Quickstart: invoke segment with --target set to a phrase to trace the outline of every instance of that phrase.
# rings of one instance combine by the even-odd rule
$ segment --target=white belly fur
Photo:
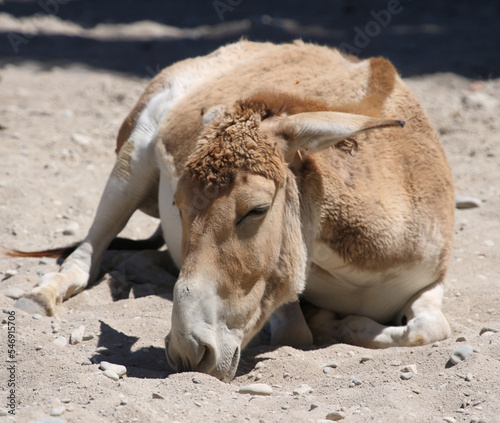
[[[369,317],[381,323],[386,323],[395,317],[412,296],[427,286],[435,282],[437,278],[435,265],[428,263],[416,263],[410,266],[392,268],[388,271],[373,273],[357,269],[353,265],[346,263],[332,250],[324,244],[316,243],[313,249],[313,256],[311,269],[303,296],[310,302],[316,306],[336,312],[342,315],[357,315]]]

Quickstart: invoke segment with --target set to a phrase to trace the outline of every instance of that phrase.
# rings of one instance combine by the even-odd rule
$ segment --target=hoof
[[[33,299],[28,297],[21,297],[14,303],[14,307],[22,310],[29,314],[39,314],[49,316],[53,314]]]

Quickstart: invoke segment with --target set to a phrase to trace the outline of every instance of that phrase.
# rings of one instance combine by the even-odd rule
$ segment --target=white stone
[[[70,222],[63,231],[63,235],[69,236],[70,235],[75,235],[79,228],[79,224],[76,222]]]
[[[74,143],[83,147],[87,147],[90,146],[91,143],[88,137],[82,134],[76,133],[72,135],[71,139]]]
[[[56,345],[62,347],[66,345],[67,344],[67,340],[66,337],[62,336],[61,336],[57,338],[52,342]]]
[[[400,378],[404,380],[408,380],[412,378],[413,377],[413,373],[409,372],[403,372],[405,373],[401,373]]]
[[[9,269],[5,271],[4,274],[5,279],[6,279],[10,278],[18,274],[17,270]]]
[[[293,390],[293,394],[296,395],[304,395],[308,394],[312,392],[312,388],[308,385],[306,384],[302,384]]]
[[[254,383],[256,384],[251,384],[243,386],[239,388],[238,392],[242,394],[259,395],[271,395],[273,392],[272,388],[268,385],[263,383]]]
[[[54,408],[50,411],[50,415],[53,416],[59,416],[63,414],[66,410],[65,406],[59,406]]]
[[[4,294],[5,296],[15,300],[19,299],[24,293],[24,289],[23,291],[21,288],[15,287],[10,287],[12,288],[8,288]]]
[[[120,378],[121,377],[112,370],[108,369],[103,372],[105,376],[106,376],[113,380],[118,381]]]
[[[411,364],[406,366],[401,369],[401,372],[406,373],[418,374],[417,366],[415,364]]]
[[[465,344],[464,344],[454,350],[453,351],[450,355],[450,361],[455,365],[462,361],[466,359],[469,354],[473,352],[473,347],[469,345]]]
[[[110,370],[117,374],[120,378],[126,374],[127,370],[125,366],[116,364],[110,363],[106,361],[102,361],[100,364],[100,368],[105,371]]]

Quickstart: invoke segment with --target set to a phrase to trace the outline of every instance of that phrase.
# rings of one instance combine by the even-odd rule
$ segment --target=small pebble
[[[499,331],[498,329],[489,327],[483,327],[480,331],[480,336],[482,336],[484,334],[489,332],[494,333],[498,333]]]
[[[99,347],[97,348],[96,348],[95,352],[103,355],[109,355],[109,349],[106,347]]]
[[[76,133],[75,133],[71,136],[71,140],[76,144],[83,147],[87,147],[90,146],[91,143],[88,137],[82,134]]]
[[[284,410],[288,410],[289,409],[289,405],[285,404],[280,407]]]
[[[312,392],[312,388],[306,384],[302,384],[293,390],[293,395],[305,395]]]
[[[37,313],[34,314],[33,313],[31,317],[36,320],[40,320],[44,317],[41,314]]]
[[[358,386],[362,384],[362,381],[354,377],[349,380],[356,386]]]
[[[373,360],[373,357],[369,355],[365,355],[367,356],[362,356],[360,360],[360,363],[364,363],[368,361]]]
[[[85,341],[86,341],[94,339],[94,335],[91,333],[87,333],[83,335],[82,340]]]
[[[67,340],[66,337],[62,336],[61,336],[57,338],[53,341],[53,345],[54,344],[61,347],[65,346],[67,344]]]
[[[39,351],[43,349],[43,346],[42,345],[38,345],[36,346],[35,347],[35,351]]]
[[[105,370],[110,370],[116,374],[120,377],[124,376],[126,374],[127,370],[125,366],[116,364],[110,363],[106,361],[102,361],[99,366],[102,370],[107,371]]]
[[[75,345],[79,343],[83,340],[84,330],[85,332],[85,326],[81,325],[80,326],[72,331],[70,337],[70,341],[69,341],[71,345]]]
[[[79,224],[76,222],[71,222],[71,223],[67,225],[64,229],[62,233],[67,236],[74,235],[75,235],[79,228]]]
[[[408,380],[412,378],[413,377],[413,373],[409,372],[403,372],[405,373],[401,373],[400,378],[404,380]]]
[[[17,270],[9,269],[4,272],[4,279],[6,279],[10,278],[18,274]]]
[[[324,366],[323,371],[325,374],[330,372],[331,370],[331,368],[329,367],[325,367]]]
[[[152,396],[153,399],[165,399],[165,397],[158,393],[153,393]]]
[[[65,406],[59,406],[54,408],[50,411],[50,415],[53,416],[59,416],[63,414],[66,410]]]
[[[4,295],[9,298],[16,300],[20,298],[24,293],[24,292],[25,291],[20,288],[16,287],[12,287],[8,289],[7,289]]]
[[[333,421],[338,421],[344,419],[345,419],[346,415],[344,412],[340,411],[335,411],[330,413],[326,416],[327,421],[328,420]]]
[[[108,369],[103,372],[105,376],[106,376],[111,379],[115,381],[118,381],[120,378],[120,376],[115,372],[112,370]]]
[[[444,417],[443,420],[444,421],[448,423],[456,423],[456,419],[452,417]]]
[[[312,403],[310,406],[309,411],[311,411],[319,407],[319,405],[315,403]]]
[[[463,336],[461,336],[457,338],[456,341],[457,342],[466,342],[467,340],[467,338]]]
[[[473,352],[473,347],[467,344],[464,344],[454,350],[453,351],[450,355],[450,361],[455,365],[462,361],[466,359],[469,354]]]
[[[337,368],[337,363],[332,361],[333,362],[327,362],[322,364],[321,367],[326,367]]]
[[[71,402],[71,399],[67,398],[63,398],[61,401],[61,402],[66,404]]]
[[[411,364],[411,365],[406,366],[401,369],[401,372],[406,373],[418,374],[418,372],[417,368],[415,364]]]
[[[473,380],[473,375],[471,373],[467,373],[467,376],[466,374],[465,380],[469,382]]]
[[[467,196],[464,196],[460,197],[456,197],[455,202],[456,208],[459,209],[468,209],[473,208],[480,207],[482,203],[480,199],[473,197]]]
[[[47,265],[51,263],[50,259],[44,257],[39,260],[39,265]]]
[[[269,385],[261,383],[257,383],[255,384],[251,384],[240,387],[238,392],[242,394],[261,395],[271,395],[273,392],[272,388]]]
[[[126,398],[122,398],[120,402],[120,405],[124,405],[128,404],[128,399]]]
[[[197,378],[193,378],[192,381],[193,383],[198,384],[202,384],[203,382],[202,380]]]

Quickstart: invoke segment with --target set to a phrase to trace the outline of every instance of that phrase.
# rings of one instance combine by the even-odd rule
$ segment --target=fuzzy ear
[[[318,152],[338,143],[347,138],[353,137],[361,133],[374,129],[388,127],[403,127],[405,122],[401,120],[389,119],[383,119],[354,114],[337,112],[307,112],[274,119],[272,117],[267,124],[263,123],[269,129],[277,135],[281,135],[288,141],[287,152],[287,157],[299,150],[304,150],[314,152]]]

